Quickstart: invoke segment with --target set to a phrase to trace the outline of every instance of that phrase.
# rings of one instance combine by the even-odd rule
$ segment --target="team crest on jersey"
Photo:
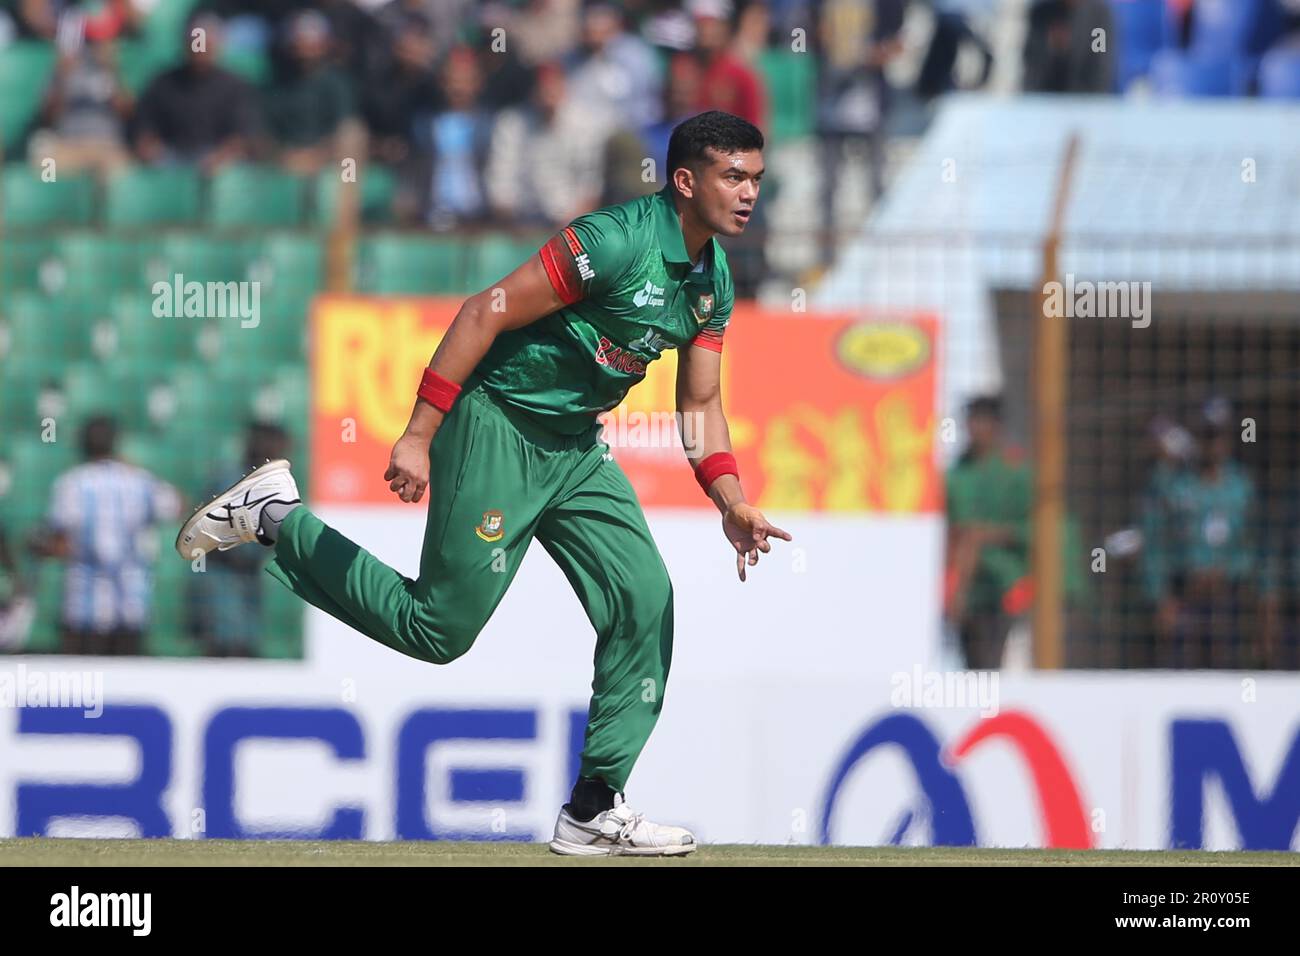
[[[504,536],[503,523],[504,517],[502,512],[496,509],[485,511],[481,522],[475,529],[475,533],[482,539],[489,542],[499,541]]]
[[[702,325],[707,322],[713,313],[714,297],[712,293],[700,295],[693,309],[697,323]]]

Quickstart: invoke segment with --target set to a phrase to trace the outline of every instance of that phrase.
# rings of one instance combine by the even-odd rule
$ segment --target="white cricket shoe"
[[[261,465],[228,489],[196,510],[182,527],[175,543],[176,552],[187,560],[192,560],[196,552],[224,551],[245,543],[258,542],[270,546],[274,541],[260,533],[261,514],[266,504],[273,501],[285,504],[299,504],[301,500],[287,460],[277,459]]]
[[[588,822],[577,821],[566,809],[561,809],[550,848],[553,852],[563,855],[590,856],[640,855],[651,856],[684,855],[698,848],[694,836],[685,828],[651,823],[642,814],[634,812],[624,802],[622,794],[615,793],[613,808],[602,812]]]

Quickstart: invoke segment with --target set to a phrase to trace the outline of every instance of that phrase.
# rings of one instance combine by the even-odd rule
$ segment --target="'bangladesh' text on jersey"
[[[597,414],[615,408],[665,349],[695,345],[720,351],[735,297],[724,251],[711,237],[694,268],[689,260],[668,187],[661,192],[580,216],[544,245],[539,254],[552,284],[566,306],[529,325],[500,334],[465,386],[481,382],[495,397],[553,431],[575,435],[592,428]]]

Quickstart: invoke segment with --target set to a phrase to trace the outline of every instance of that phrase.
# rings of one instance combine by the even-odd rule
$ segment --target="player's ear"
[[[671,181],[679,194],[686,198],[693,198],[693,191],[694,175],[693,171],[686,167],[680,167],[673,172]]]

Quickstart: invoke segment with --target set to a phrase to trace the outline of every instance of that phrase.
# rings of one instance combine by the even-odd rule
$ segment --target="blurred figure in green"
[[[1031,471],[1021,452],[1004,443],[1001,398],[983,395],[967,405],[968,448],[948,474],[946,491],[948,528],[946,598],[947,616],[958,635],[967,667],[974,669],[998,669],[1013,617],[1024,610],[1028,602],[1029,532],[1033,489]]]
[[[1255,577],[1260,568],[1256,526],[1257,494],[1245,469],[1233,459],[1233,445],[1237,439],[1228,402],[1218,398],[1207,401],[1197,427],[1199,446],[1193,467],[1165,473],[1152,487],[1145,504],[1142,525],[1144,543],[1143,586],[1156,616],[1157,666],[1192,668],[1244,666],[1259,590]]]

